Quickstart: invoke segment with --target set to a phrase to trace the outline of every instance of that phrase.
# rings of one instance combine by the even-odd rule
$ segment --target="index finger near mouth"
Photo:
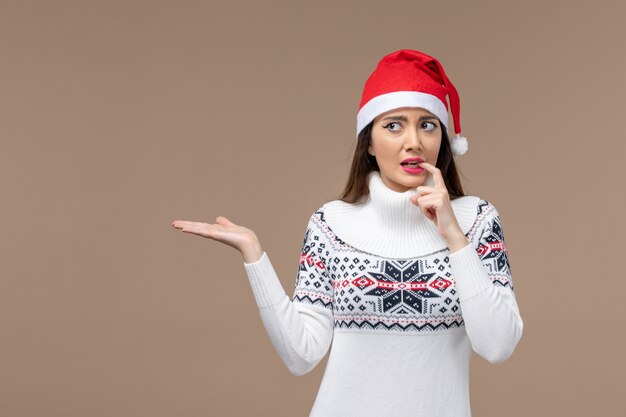
[[[431,173],[433,177],[434,185],[437,187],[444,187],[445,189],[445,183],[442,176],[441,171],[433,165],[426,162],[423,162],[418,165],[426,169]]]

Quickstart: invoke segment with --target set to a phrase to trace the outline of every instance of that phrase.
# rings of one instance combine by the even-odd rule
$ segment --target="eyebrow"
[[[409,119],[405,116],[388,116],[381,119],[384,120],[400,121],[407,122],[408,120]],[[418,121],[433,120],[437,120],[438,122],[438,118],[436,116],[432,116],[424,115],[419,118]]]

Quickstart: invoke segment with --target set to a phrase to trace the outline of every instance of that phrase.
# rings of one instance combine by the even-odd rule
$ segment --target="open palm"
[[[181,220],[177,220],[172,223],[173,227],[186,233],[190,233],[217,241],[228,245],[240,251],[248,261],[254,260],[259,257],[262,252],[257,236],[252,230],[234,223],[222,216],[216,218],[216,224]]]

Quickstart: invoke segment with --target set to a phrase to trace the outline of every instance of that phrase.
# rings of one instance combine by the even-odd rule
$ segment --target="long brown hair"
[[[380,171],[379,167],[374,156],[368,154],[368,149],[371,142],[371,133],[373,122],[371,122],[359,133],[348,180],[346,185],[339,199],[347,203],[354,204],[364,203],[366,198],[369,194],[369,174],[373,171]],[[436,166],[442,173],[445,185],[451,200],[461,197],[465,195],[460,180],[451,149],[448,135],[445,127],[442,131],[442,138]]]

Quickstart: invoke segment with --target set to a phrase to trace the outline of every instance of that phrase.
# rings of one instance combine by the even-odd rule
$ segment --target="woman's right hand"
[[[235,224],[223,216],[216,217],[216,224],[179,220],[173,221],[172,226],[186,233],[190,233],[224,243],[236,249],[241,252],[246,263],[252,263],[258,261],[263,254],[263,250],[255,233],[250,229]]]

